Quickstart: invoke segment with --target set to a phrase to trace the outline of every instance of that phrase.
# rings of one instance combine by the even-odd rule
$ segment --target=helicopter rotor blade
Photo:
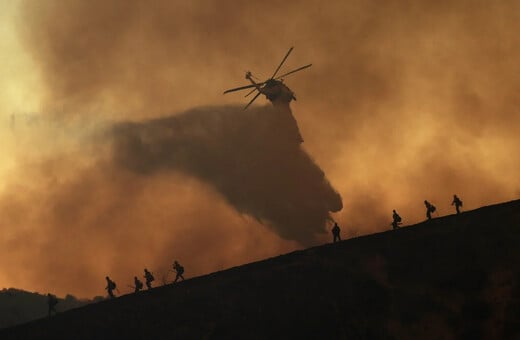
[[[245,111],[256,99],[261,93],[259,91],[252,99],[244,108]]]
[[[250,96],[253,92],[257,90],[256,88],[252,90],[243,97],[247,97]]]
[[[309,65],[306,65],[291,71],[279,76],[275,78],[273,78],[277,80],[282,78],[291,74],[302,70],[312,66],[312,64],[307,64]]]
[[[241,90],[255,87],[256,89],[256,86],[260,86],[264,84],[262,83],[258,83],[255,85],[256,84],[252,84],[240,87],[234,88],[224,91],[224,94]]]
[[[270,79],[274,79],[274,78],[283,64],[286,60],[291,52],[292,52],[293,48],[292,46],[288,51],[287,53],[275,71]]]

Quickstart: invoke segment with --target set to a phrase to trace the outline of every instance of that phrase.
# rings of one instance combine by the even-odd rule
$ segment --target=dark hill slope
[[[94,304],[59,314],[51,319],[43,319],[0,331],[0,339],[135,339],[357,339],[518,339],[520,335],[520,200],[450,216],[446,216],[395,231],[390,231],[308,249],[196,278],[177,284]]]
[[[47,295],[11,288],[0,290],[0,328],[9,327],[47,316],[48,312],[48,308],[47,303],[48,299]],[[62,312],[74,308],[80,307],[92,302],[92,300],[78,299],[71,295],[68,295],[64,298],[58,298],[59,303],[56,307],[57,312]],[[95,300],[99,301],[100,296]]]

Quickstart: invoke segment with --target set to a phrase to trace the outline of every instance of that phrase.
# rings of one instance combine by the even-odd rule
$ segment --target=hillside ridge
[[[198,339],[203,338],[344,338],[364,339],[373,338],[409,338],[436,339],[446,337],[482,339],[493,338],[512,339],[519,335],[516,325],[520,317],[520,199],[442,217],[392,230],[300,250],[189,279],[185,281],[104,301],[61,313],[49,319],[41,319],[0,331],[1,339],[41,338],[42,334],[58,339],[83,339],[109,337]]]

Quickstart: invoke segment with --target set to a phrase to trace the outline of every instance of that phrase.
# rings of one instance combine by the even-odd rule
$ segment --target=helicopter
[[[297,99],[294,94],[283,82],[284,77],[312,66],[312,63],[298,68],[278,76],[277,75],[280,69],[294,48],[292,46],[286,54],[270,78],[262,82],[255,82],[254,78],[251,72],[247,71],[244,77],[252,83],[252,84],[230,89],[223,92],[224,94],[237,91],[254,88],[244,97],[247,97],[256,91],[258,92],[243,109],[245,110],[257,99],[260,94],[264,94],[268,100],[272,102],[274,106],[281,106],[288,107],[290,102]]]

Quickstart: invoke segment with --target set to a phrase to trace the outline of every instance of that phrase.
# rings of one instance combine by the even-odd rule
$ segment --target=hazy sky
[[[188,277],[283,253],[307,245],[330,241],[330,225],[297,228],[277,226],[275,221],[307,219],[310,204],[325,211],[336,204],[334,189],[342,197],[343,210],[332,214],[347,237],[390,229],[392,209],[397,209],[406,225],[424,220],[424,199],[436,204],[441,215],[452,213],[451,196],[457,192],[467,209],[520,197],[520,94],[520,2],[514,1],[312,1],[293,2],[268,0],[259,2],[213,1],[56,1],[0,1],[0,229],[0,286],[91,297],[104,294],[104,276],[111,275],[122,291],[148,266],[160,281],[175,258],[185,265]],[[295,47],[282,72],[310,63],[314,66],[284,79],[299,100],[290,104],[304,140],[301,153],[294,149],[272,167],[255,167],[259,175],[265,170],[278,179],[310,173],[317,182],[301,181],[302,186],[281,190],[281,182],[271,181],[266,200],[249,205],[234,196],[241,174],[230,162],[234,156],[229,129],[243,128],[236,142],[243,159],[265,166],[269,160],[286,155],[266,130],[256,145],[243,145],[244,138],[271,122],[260,114],[270,110],[266,98],[259,98],[250,115],[240,116],[240,107],[248,102],[241,93],[221,94],[225,89],[245,84],[244,73],[247,69],[261,79],[269,77],[290,46]],[[133,123],[130,136],[141,143],[121,146],[120,127]],[[302,215],[277,215],[300,188],[304,199],[291,201],[291,213],[301,209]],[[122,155],[142,163],[147,172],[121,161]],[[184,138],[164,137],[164,123]],[[323,194],[311,199],[315,182]],[[218,157],[218,163],[204,163],[207,155]],[[147,168],[147,159],[161,166]]]

